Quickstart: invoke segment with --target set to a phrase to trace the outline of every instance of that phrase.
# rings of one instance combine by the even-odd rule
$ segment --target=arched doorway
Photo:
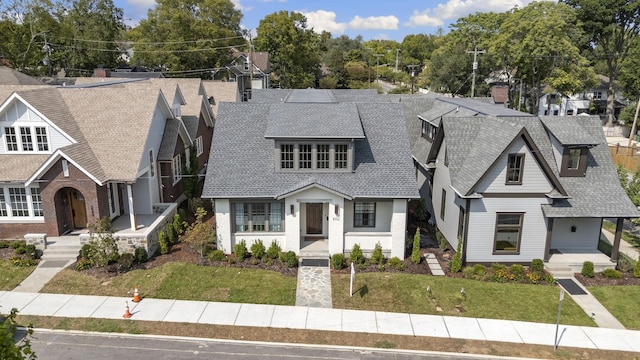
[[[58,215],[60,233],[66,233],[78,229],[86,228],[87,224],[87,213],[84,195],[77,189],[69,187],[65,187],[57,191],[55,197],[55,202],[56,212]]]

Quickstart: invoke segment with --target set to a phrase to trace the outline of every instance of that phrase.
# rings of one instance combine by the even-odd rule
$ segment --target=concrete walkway
[[[640,254],[640,250],[623,240],[620,240],[619,252],[624,254],[628,256],[633,260],[637,261]],[[601,239],[606,241],[612,245],[614,241],[614,234],[607,230],[603,228],[601,231]]]
[[[432,275],[437,276],[444,276],[445,274],[440,265],[434,253],[425,253],[425,259],[428,266],[431,271]]]
[[[575,278],[571,278],[586,294],[575,295],[571,295],[568,291],[566,292],[583,310],[587,315],[591,316],[598,326],[602,328],[621,329],[626,329],[601,303]]]
[[[326,266],[300,266],[298,270],[296,296],[296,306],[301,306],[325,308],[332,308],[331,276],[328,259]]]
[[[269,305],[155,299],[145,298],[139,303],[132,303],[130,298],[33,293],[0,292],[1,312],[16,307],[21,315],[113,319],[121,319],[127,302],[133,315],[131,320],[138,320],[278,328],[302,329],[415,336],[494,341],[522,344],[554,346],[556,325],[504,320],[368,311]],[[569,347],[623,351],[640,353],[640,331],[560,325],[558,347]]]
[[[36,269],[12,291],[19,292],[39,292],[57,273],[77,260],[81,246],[78,236],[62,236],[58,237],[52,237],[47,239],[47,247],[44,251],[40,261]]]

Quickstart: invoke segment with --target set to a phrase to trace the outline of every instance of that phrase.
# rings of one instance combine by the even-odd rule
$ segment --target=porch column
[[[552,232],[554,220],[554,218],[548,218],[547,221],[547,230],[545,246],[544,257],[544,261],[548,261],[550,257],[550,245],[552,237]]]
[[[611,262],[617,262],[619,255],[619,249],[621,236],[623,228],[623,224],[624,218],[618,218],[617,221],[616,225],[616,229],[614,237],[614,242],[612,247],[611,256],[610,258]]]
[[[127,186],[127,192],[128,198],[129,210],[131,229],[133,231],[137,230],[137,224],[135,215],[134,204],[134,199],[132,189],[132,185],[128,183]]]

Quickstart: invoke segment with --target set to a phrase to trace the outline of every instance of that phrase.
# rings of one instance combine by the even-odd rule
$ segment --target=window
[[[116,211],[115,197],[116,185],[114,184],[109,183],[108,186],[110,205],[111,212],[113,215]]]
[[[594,92],[593,97],[595,99],[602,99],[602,92],[598,91],[596,92]]]
[[[43,211],[41,198],[40,193],[38,188],[32,188],[30,189],[31,193],[31,198],[34,214],[34,216],[43,216]]]
[[[508,154],[507,172],[506,185],[518,185],[522,184],[523,167],[524,159],[524,154],[521,153],[517,154]]]
[[[354,227],[375,227],[375,202],[356,202],[354,205]]]
[[[422,121],[422,136],[427,139],[430,140],[434,140],[436,135],[437,129],[437,127],[433,125],[433,124],[426,121]]]
[[[25,188],[9,188],[9,201],[11,205],[12,211],[12,216],[17,217],[29,217],[29,212],[27,199],[26,192]]]
[[[150,177],[154,177],[155,175],[155,166],[154,162],[153,149],[149,150],[149,167]]]
[[[553,114],[554,116],[558,116],[559,114],[559,110],[553,110]]]
[[[575,147],[571,148],[565,147],[562,158],[560,176],[567,177],[580,177],[585,176],[586,172],[588,156],[587,158],[588,151],[586,147]]]
[[[461,206],[460,206],[458,226],[458,241],[460,241],[463,239],[464,235],[465,215],[465,209]]]
[[[548,103],[551,104],[556,104],[556,94],[549,94],[548,97]]]
[[[31,129],[28,127],[20,127],[20,131],[22,146],[22,150],[25,151],[34,151],[33,144],[31,133]]]
[[[174,184],[178,182],[182,177],[182,166],[181,155],[179,154],[173,158],[172,164],[173,182]]]
[[[580,162],[581,149],[577,148],[571,148],[573,149],[569,149],[569,155],[568,164],[567,168],[571,170],[575,170],[579,168]]]
[[[446,202],[446,198],[447,194],[445,189],[442,189],[441,203],[440,216],[443,221],[445,217]]]
[[[348,145],[344,144],[336,144],[335,147],[335,168],[338,169],[346,169],[347,167],[347,163]]]
[[[568,115],[566,116],[570,116],[573,115],[574,111],[573,109],[569,109],[566,114]]]
[[[284,169],[292,169],[294,168],[293,151],[293,145],[291,144],[283,144],[280,146],[281,154],[281,168]]]
[[[284,231],[284,207],[282,202],[258,203],[240,203],[233,203],[232,206],[234,225],[235,232],[279,232]]]
[[[4,191],[1,187],[0,189],[0,216],[6,217],[8,215],[5,197],[4,195]]]
[[[523,223],[523,213],[496,213],[496,224],[494,248],[494,253],[518,253]]]
[[[202,136],[198,136],[195,141],[196,149],[196,156],[200,156],[203,152],[203,141]]]
[[[48,139],[46,129],[45,127],[37,127],[35,128],[37,147],[38,145],[38,151],[47,151],[49,150]]]
[[[302,169],[311,169],[312,167],[312,163],[311,150],[312,146],[309,144],[303,144],[299,145],[299,168]]]
[[[325,144],[321,144],[323,145],[317,145],[317,161],[316,161],[318,170],[319,169],[328,169],[329,167],[329,145]]]
[[[10,127],[6,127],[8,128],[5,128],[5,136],[7,148],[7,151],[18,151],[18,145],[15,128]]]

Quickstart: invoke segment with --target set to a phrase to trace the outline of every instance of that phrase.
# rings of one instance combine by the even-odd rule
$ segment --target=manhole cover
[[[328,263],[329,265],[328,259],[303,259],[302,262],[302,266],[314,266],[319,267],[328,266]]]

